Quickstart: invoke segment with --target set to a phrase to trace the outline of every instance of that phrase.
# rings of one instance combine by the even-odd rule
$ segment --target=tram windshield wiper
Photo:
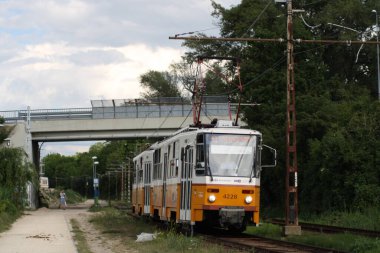
[[[250,174],[250,178],[249,183],[253,182],[252,181],[253,176],[254,172],[255,170],[256,172],[256,159],[254,159],[252,169]]]
[[[212,182],[213,180],[213,176],[211,170],[209,166],[207,166],[208,171],[211,179]]]

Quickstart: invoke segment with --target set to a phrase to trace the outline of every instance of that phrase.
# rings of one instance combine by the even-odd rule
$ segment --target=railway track
[[[200,235],[205,241],[216,244],[221,245],[227,248],[235,249],[244,251],[248,252],[263,253],[346,253],[348,252],[337,250],[324,248],[307,245],[279,240],[271,239],[259,236],[246,234],[240,234],[234,235],[226,234],[226,230],[216,229],[207,229],[207,231],[197,231],[195,235]],[[127,214],[135,218],[139,219],[141,217],[131,213],[127,211]],[[126,211],[125,208],[116,207],[117,209]],[[162,229],[164,227],[158,226]]]
[[[303,230],[313,231],[323,233],[348,233],[370,237],[376,237],[380,238],[380,231],[369,230],[352,228],[333,226],[318,224],[299,222],[299,224]],[[278,225],[284,225],[284,221],[281,219],[272,219],[267,222]]]
[[[242,234],[237,236],[227,236],[203,235],[203,238],[207,241],[212,243],[216,243],[225,247],[249,252],[262,253],[346,253],[346,252],[337,250],[311,246],[302,244],[288,242],[260,237],[258,236]]]

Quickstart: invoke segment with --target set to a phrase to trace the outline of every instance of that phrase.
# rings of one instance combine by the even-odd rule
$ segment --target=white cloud
[[[41,150],[41,156],[43,157],[49,154],[58,153],[57,150],[59,150],[59,153],[63,155],[69,156],[70,155],[74,155],[77,153],[87,152],[89,151],[89,147],[95,143],[94,141],[83,141],[81,142],[59,142],[43,143]]]
[[[0,69],[0,105],[4,100],[8,106],[13,105],[18,108],[29,105],[33,108],[89,106],[90,99],[109,98],[138,98],[140,93],[139,76],[151,69],[165,71],[171,63],[179,60],[182,52],[178,49],[163,47],[153,48],[143,44],[129,45],[122,47],[88,48],[72,47],[62,43],[56,44],[46,44],[27,46],[15,57],[2,64],[6,68]]]
[[[167,37],[180,33],[214,27],[213,20],[210,14],[212,9],[210,0],[46,0],[14,0],[10,1],[0,1],[0,110],[26,109],[29,104],[32,108],[53,108],[90,107],[90,99],[137,98],[141,91],[139,76],[149,70],[165,71],[171,63],[178,61],[183,53],[180,41],[171,41]],[[237,4],[239,0],[215,0],[225,6]],[[212,35],[217,34],[218,29],[206,31]]]

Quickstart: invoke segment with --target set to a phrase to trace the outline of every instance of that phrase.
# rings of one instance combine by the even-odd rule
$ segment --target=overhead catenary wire
[[[315,25],[313,26],[308,24],[304,18],[302,14],[300,15],[301,19],[305,25],[306,26],[311,29],[315,29],[321,26],[322,24]]]
[[[263,14],[271,4],[272,2],[272,0],[268,0],[267,3],[267,4],[264,8],[256,18],[253,22],[248,28],[246,31],[241,37],[245,37],[249,32],[255,25],[259,20]]]
[[[216,26],[214,27],[212,27],[199,30],[182,33],[176,34],[174,35],[176,36],[189,35],[202,32],[212,30],[218,29],[220,27]]]
[[[268,1],[267,5],[265,7],[243,35],[241,38],[226,38],[204,37],[180,37],[176,36],[175,38],[169,36],[169,39],[181,39],[203,41],[208,41],[215,40],[227,42],[272,42],[283,43],[287,41],[282,38],[272,39],[250,38],[243,38],[257,22],[262,15],[269,6],[272,1]],[[324,44],[323,46],[301,52],[296,53],[296,55],[309,51],[314,50],[318,48],[325,47],[328,45],[339,44],[345,44],[349,46],[357,44],[360,44],[361,46],[358,52],[359,53],[364,44],[379,44],[378,42],[374,41],[350,40],[341,41],[331,40],[312,40],[294,39],[293,42],[296,43],[304,43],[309,44],[313,43],[313,44],[317,43]],[[269,68],[262,73],[257,77],[244,84],[244,88],[260,78],[274,68]],[[321,24],[313,26],[307,23],[303,16],[301,15],[302,20],[306,26],[312,29],[318,28]],[[217,95],[223,95],[231,93],[229,92],[227,93],[221,93]],[[322,1],[318,1],[311,4],[317,3]],[[359,32],[356,30],[352,29],[352,31]],[[273,65],[276,67],[277,62]],[[284,61],[282,60],[279,62],[281,63]]]
[[[187,115],[183,121],[182,122],[179,128],[183,128],[182,127],[184,123],[188,118],[190,114],[192,111],[193,110],[189,110],[188,114]]]
[[[169,112],[166,116],[165,118],[161,123],[156,129],[154,133],[153,132],[152,136],[156,135],[163,125],[167,120],[172,113],[175,105],[172,105],[172,106]]]
[[[258,75],[254,78],[250,80],[243,85],[244,87],[245,88],[249,86],[256,81],[260,79],[268,73],[275,69],[276,68],[284,62],[285,62],[286,58],[286,56],[283,56],[277,61],[269,68],[268,68],[264,71]],[[294,53],[295,55],[299,55],[304,53],[322,48],[329,46],[327,45],[323,45],[314,48]],[[224,95],[228,95],[232,92],[236,92],[238,89],[236,88],[228,92],[226,92],[214,94],[212,95],[220,96]]]

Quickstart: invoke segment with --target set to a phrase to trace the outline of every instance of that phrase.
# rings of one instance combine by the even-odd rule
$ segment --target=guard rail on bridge
[[[141,99],[125,99],[103,100],[91,100],[92,107],[88,108],[44,109],[24,110],[0,111],[0,116],[4,118],[6,123],[10,123],[20,121],[26,121],[30,113],[30,120],[36,120],[73,119],[96,119],[131,118],[146,118],[169,117],[191,117],[192,108],[191,101],[188,99],[174,97],[170,98],[156,98],[147,100]],[[231,108],[229,103],[227,97],[204,97],[202,111],[202,116],[226,116],[231,115]]]

